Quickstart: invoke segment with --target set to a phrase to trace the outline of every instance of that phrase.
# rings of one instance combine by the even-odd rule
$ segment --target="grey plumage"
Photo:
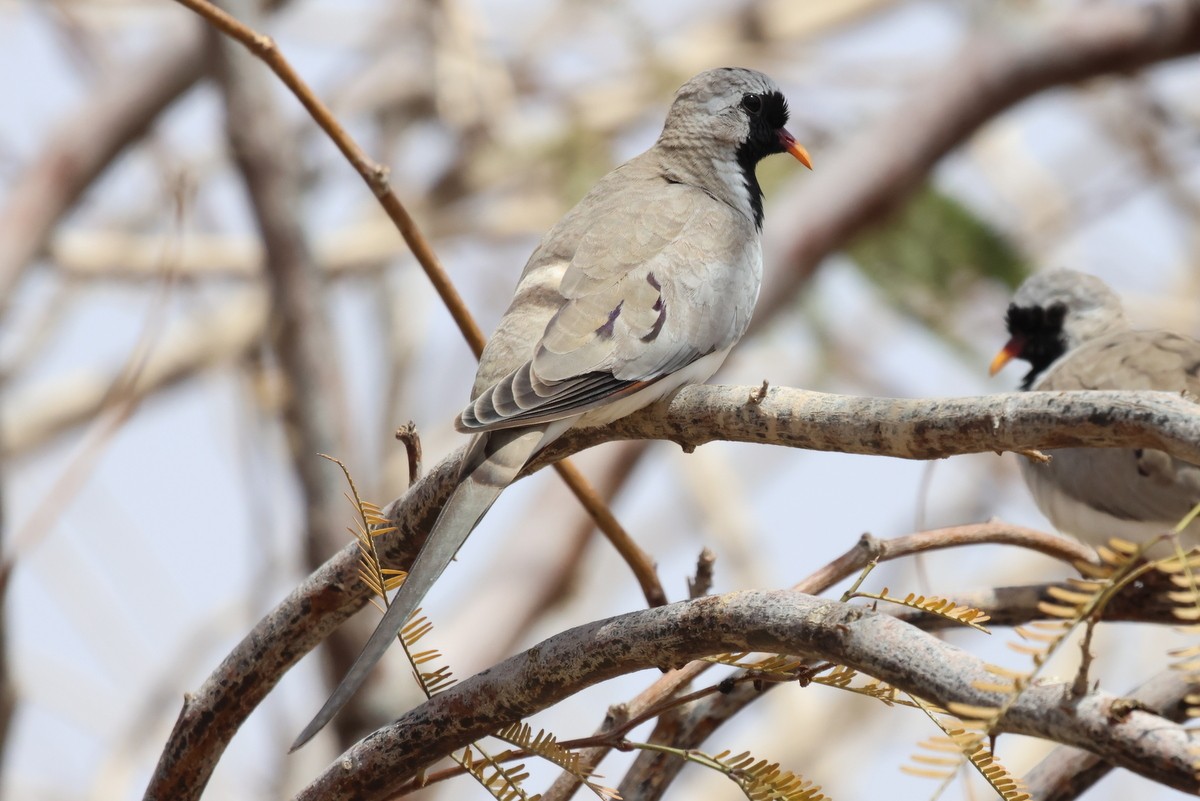
[[[1011,339],[993,363],[993,373],[1011,358],[1022,358],[1032,363],[1022,388],[1040,390],[1138,389],[1183,392],[1200,398],[1200,342],[1168,331],[1130,329],[1117,296],[1101,280],[1075,271],[1059,270],[1033,276],[1019,288],[1007,315]],[[1021,472],[1038,506],[1057,528],[1092,544],[1100,544],[1115,536],[1139,542],[1171,529],[1200,501],[1200,467],[1152,449],[1061,449],[1050,451],[1051,462],[1044,464],[1021,461]],[[1184,531],[1185,546],[1200,543],[1200,520]]]
[[[571,428],[600,425],[630,414],[687,384],[707,381],[746,329],[761,284],[761,192],[753,168],[769,154],[788,152],[810,167],[807,154],[786,131],[787,107],[779,88],[766,75],[750,70],[728,68],[701,73],[678,90],[655,146],[608,174],[546,234],[524,268],[510,305],[482,355],[469,404],[456,421],[458,430],[473,435],[457,486],[387,612],[342,683],[294,743],[293,750],[311,738],[350,698],[485,512],[535,453]]]

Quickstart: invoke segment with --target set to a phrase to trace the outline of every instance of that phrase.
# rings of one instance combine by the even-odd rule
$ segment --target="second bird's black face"
[[[756,225],[761,228],[763,215],[762,204],[762,191],[756,177],[755,168],[759,161],[769,155],[787,152],[779,133],[787,125],[789,114],[786,99],[777,90],[763,93],[746,93],[739,102],[739,110],[746,115],[749,125],[749,134],[746,140],[740,144],[737,150],[737,160],[745,178]]]
[[[1019,351],[1012,355],[1030,363],[1031,368],[1022,381],[1021,389],[1028,390],[1044,370],[1065,353],[1067,346],[1063,325],[1067,308],[1061,303],[1055,303],[1048,306],[1020,307],[1014,304],[1009,305],[1006,318],[1006,325],[1011,337],[1020,343]]]

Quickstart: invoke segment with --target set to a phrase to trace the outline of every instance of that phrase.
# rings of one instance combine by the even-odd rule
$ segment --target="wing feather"
[[[761,255],[757,237],[743,216],[699,190],[681,185],[656,183],[653,192],[633,192],[621,202],[591,216],[559,284],[561,302],[548,321],[530,359],[482,390],[461,414],[456,426],[465,433],[500,429],[573,417],[636,391],[713,352],[726,350],[745,330],[761,276]]]

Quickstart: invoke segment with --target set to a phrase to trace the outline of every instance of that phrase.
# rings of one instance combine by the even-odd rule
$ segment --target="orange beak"
[[[1006,344],[996,355],[992,361],[989,368],[989,376],[993,376],[997,373],[1014,358],[1019,356],[1023,348],[1024,344],[1023,340],[1013,336]]]
[[[813,169],[811,158],[806,149],[800,144],[795,139],[786,129],[779,129],[778,136],[781,144],[785,150],[809,169]]]

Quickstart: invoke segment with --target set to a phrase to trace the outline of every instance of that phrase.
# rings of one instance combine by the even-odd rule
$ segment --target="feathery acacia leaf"
[[[936,596],[928,597],[910,592],[903,599],[888,595],[888,589],[884,588],[879,594],[860,592],[854,593],[854,597],[866,598],[895,604],[907,607],[965,625],[985,633],[991,633],[982,624],[991,618],[981,610],[966,606],[959,605],[949,599]]]
[[[620,796],[615,789],[604,786],[595,781],[599,777],[590,766],[585,764],[578,753],[562,748],[554,735],[540,729],[534,734],[531,726],[523,722],[517,722],[492,735],[496,738],[512,745],[524,752],[541,758],[555,765],[574,777],[603,801],[620,801]],[[499,761],[504,755],[496,755]]]
[[[906,774],[943,781],[943,788],[953,779],[962,765],[969,763],[988,783],[999,797],[1007,801],[1033,801],[1021,782],[1010,774],[995,758],[985,741],[985,732],[971,730],[970,726],[949,726],[933,707],[914,697],[913,702],[943,731],[941,735],[921,742],[918,746],[931,753],[925,754],[919,752],[910,756],[914,764],[902,766],[901,770]]]
[[[747,751],[732,757],[729,751],[724,751],[710,758],[714,768],[724,773],[737,784],[750,801],[827,801],[828,797],[820,792],[821,788],[793,772],[780,769],[779,763],[769,763],[764,760],[755,760]]]

